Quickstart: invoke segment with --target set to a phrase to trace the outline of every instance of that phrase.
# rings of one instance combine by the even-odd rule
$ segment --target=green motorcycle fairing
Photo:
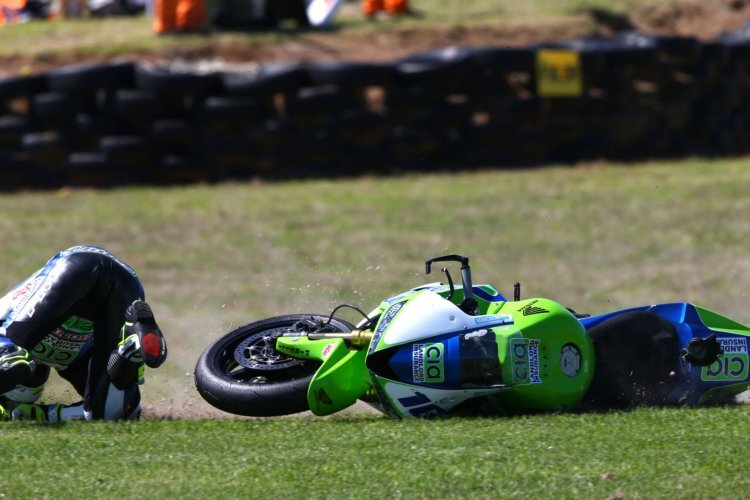
[[[592,381],[595,367],[595,355],[592,341],[579,321],[567,308],[552,300],[539,298],[534,298],[521,301],[499,304],[497,310],[513,314],[515,330],[500,328],[496,335],[502,338],[499,355],[504,375],[512,386],[512,390],[493,396],[493,400],[506,411],[553,410],[569,408],[579,403]]]
[[[370,388],[370,378],[365,366],[366,349],[350,350],[342,339],[311,340],[305,337],[280,337],[276,343],[276,350],[293,358],[316,360],[322,362],[308,387],[307,398],[310,409],[315,415],[322,416],[332,414],[350,406]]]
[[[445,299],[441,290],[422,288],[398,296],[383,303],[367,362],[383,411],[394,417],[426,416],[444,412],[470,398],[487,396],[506,411],[547,410],[568,407],[579,402],[590,384],[594,371],[594,355],[592,343],[581,324],[564,306],[547,299],[531,299],[515,302],[492,302],[480,307],[480,316],[469,316]],[[470,361],[475,365],[481,365],[491,358],[500,374],[500,380],[482,381],[483,386],[461,372],[472,372],[470,365],[462,362],[466,357],[460,347],[469,345],[468,339],[489,338],[490,331],[493,354]],[[445,353],[441,359],[447,375],[453,374],[452,379],[432,379],[418,375],[426,361],[428,347],[437,353],[436,345]]]
[[[305,337],[282,337],[277,340],[277,350],[291,357],[322,361],[308,388],[307,398],[310,409],[315,415],[328,415],[350,406],[373,388],[382,411],[395,418],[438,415],[446,412],[468,399],[487,397],[504,411],[547,410],[572,406],[580,400],[591,382],[594,371],[593,344],[579,321],[564,307],[550,299],[531,299],[515,302],[478,301],[480,315],[470,316],[447,299],[448,287],[426,286],[405,293],[383,302],[377,311],[379,317],[369,349],[351,349],[343,339],[311,340]],[[447,376],[443,379],[420,375],[420,364],[438,356]],[[481,350],[481,357],[467,361],[467,354],[473,345],[493,345],[490,351]],[[496,375],[477,378],[470,366],[488,367]],[[495,289],[485,286],[488,293]]]

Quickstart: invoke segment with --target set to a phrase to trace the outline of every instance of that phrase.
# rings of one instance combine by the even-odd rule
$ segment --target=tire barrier
[[[255,178],[279,179],[471,168],[480,166],[509,167],[600,159],[627,161],[690,155],[734,155],[750,153],[750,26],[705,42],[689,37],[627,33],[609,38],[594,37],[524,48],[482,47],[450,47],[412,55],[389,64],[357,62],[271,63],[244,72],[187,70],[182,67],[148,66],[124,62],[60,67],[46,74],[0,79],[0,189],[42,189],[68,185],[109,186],[133,183],[169,184]]]

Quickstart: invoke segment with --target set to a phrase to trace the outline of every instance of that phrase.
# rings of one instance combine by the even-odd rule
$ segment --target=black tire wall
[[[597,159],[632,161],[700,155],[711,157],[750,154],[750,30],[739,30],[705,43],[691,37],[657,36],[629,33],[606,39],[595,37],[533,47],[449,47],[416,54],[389,64],[357,62],[288,62],[263,65],[255,73],[204,73],[126,63],[65,66],[44,74],[0,79],[0,169],[5,179],[0,189],[32,188],[43,189],[69,185],[109,186],[125,183],[191,183],[260,177],[271,179],[386,174],[396,171],[457,170],[479,166],[500,168]],[[538,93],[537,54],[544,49],[575,50],[581,61],[583,92],[577,97],[549,98]],[[96,168],[97,175],[81,175],[82,166]]]

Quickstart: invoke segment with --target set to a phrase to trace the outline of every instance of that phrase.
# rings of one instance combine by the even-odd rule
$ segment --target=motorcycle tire
[[[135,66],[132,62],[110,64],[78,64],[66,66],[51,70],[47,75],[49,88],[53,91],[79,93],[85,91],[96,91],[100,89],[109,89],[128,88],[133,87]]]
[[[227,96],[234,97],[254,97],[260,99],[272,98],[277,93],[290,93],[311,85],[310,75],[306,64],[301,62],[279,62],[264,64],[260,69],[257,74],[251,77],[243,74],[228,74],[223,76],[223,83]]]
[[[4,78],[0,78],[0,101],[4,101],[21,97],[28,97],[48,90],[48,83],[46,75],[37,75],[35,76],[21,76]]]
[[[309,410],[307,399],[308,386],[320,363],[312,360],[301,360],[287,357],[275,350],[272,333],[287,329],[299,321],[308,319],[326,321],[329,317],[316,314],[293,314],[274,317],[245,325],[223,336],[203,351],[196,365],[194,377],[197,390],[207,402],[218,409],[234,414],[248,416],[280,416]],[[334,318],[326,331],[339,332],[353,331],[354,326],[345,321]]]

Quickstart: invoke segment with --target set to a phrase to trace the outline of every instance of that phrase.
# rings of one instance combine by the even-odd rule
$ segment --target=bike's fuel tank
[[[516,302],[499,302],[492,307],[492,314],[470,316],[442,296],[429,290],[417,290],[385,305],[366,362],[382,404],[387,412],[401,416],[433,414],[448,410],[467,399],[489,395],[508,410],[548,409],[575,404],[580,400],[591,381],[594,359],[591,341],[579,321],[565,308],[550,300],[538,299]],[[406,404],[420,402],[415,408]]]

